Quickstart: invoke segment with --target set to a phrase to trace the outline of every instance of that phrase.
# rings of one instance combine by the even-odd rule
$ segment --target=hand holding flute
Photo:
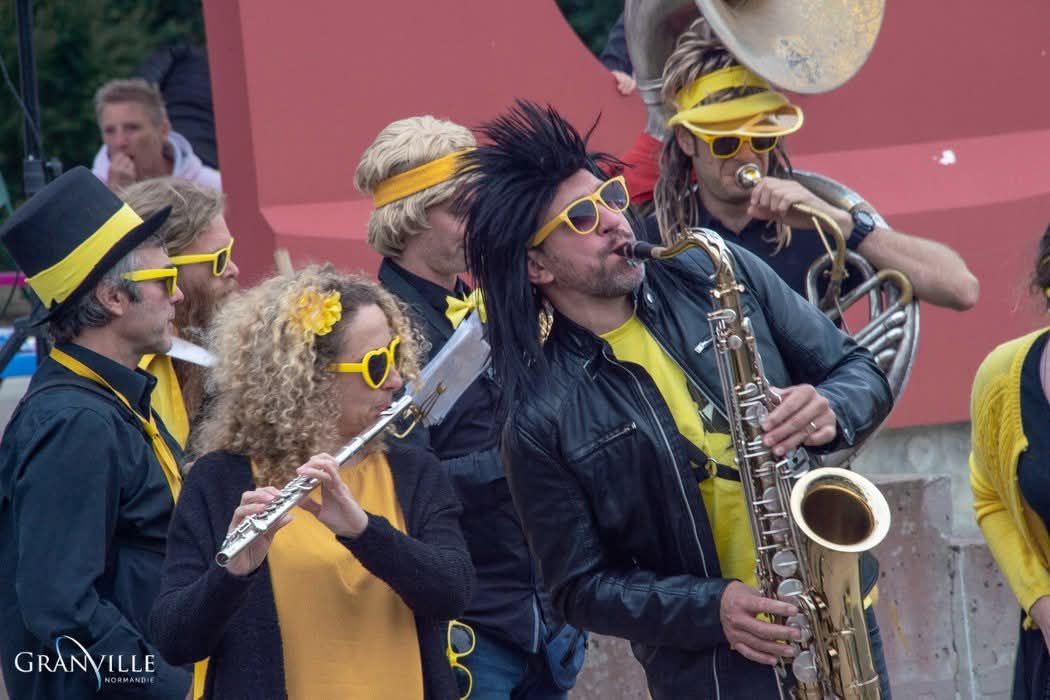
[[[322,502],[318,503],[307,496],[295,503],[311,514],[338,536],[354,538],[360,535],[368,525],[367,515],[339,476],[339,462],[330,455],[322,453],[314,456],[296,470],[298,475],[311,480],[322,488]],[[231,573],[238,576],[245,576],[256,570],[264,561],[276,533],[295,518],[290,512],[286,512],[268,529],[261,533],[224,564]],[[228,531],[232,533],[248,518],[262,513],[280,498],[281,492],[273,486],[247,491],[242,496],[240,504],[234,512]]]

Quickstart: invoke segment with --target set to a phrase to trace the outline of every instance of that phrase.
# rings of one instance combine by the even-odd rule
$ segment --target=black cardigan
[[[150,617],[149,628],[158,650],[172,664],[187,664],[210,656],[205,697],[226,698],[286,697],[281,638],[268,563],[246,577],[236,577],[213,561],[243,492],[255,488],[246,456],[215,451],[200,458],[187,476],[171,524],[161,586]],[[442,467],[431,452],[398,444],[387,452],[396,492],[406,520],[407,536],[394,528],[385,518],[369,514],[367,529],[355,540],[338,538],[367,569],[392,587],[416,615],[426,699],[459,698],[458,689],[445,655],[445,621],[461,615],[471,596],[475,574],[457,521],[461,510]]]

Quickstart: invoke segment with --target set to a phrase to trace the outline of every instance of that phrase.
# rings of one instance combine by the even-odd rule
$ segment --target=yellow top
[[[734,469],[734,451],[729,433],[712,432],[708,416],[714,416],[713,406],[699,406],[690,392],[687,379],[683,371],[661,347],[637,317],[633,315],[625,324],[601,336],[611,345],[616,358],[642,366],[654,381],[672,414],[679,432],[715,461]],[[752,587],[756,586],[755,566],[756,554],[748,520],[742,485],[739,480],[729,480],[713,475],[700,483],[700,491],[710,522],[723,578],[738,579]],[[706,468],[705,464],[693,468]]]
[[[170,357],[162,354],[149,354],[144,356],[138,366],[153,375],[158,381],[151,395],[151,406],[170,433],[177,441],[181,447],[185,448],[189,432],[189,421],[179,382]]]
[[[286,685],[289,698],[423,698],[423,680],[418,638],[413,613],[390,587],[367,570],[317,519],[299,507],[293,509],[294,520],[275,536],[268,558],[282,640]],[[405,521],[395,491],[392,475],[385,454],[373,454],[352,468],[344,468],[340,474],[361,506],[369,513],[386,517],[396,529],[405,532]],[[319,490],[310,496],[320,502]]]
[[[1017,466],[1020,454],[1029,446],[1022,425],[1020,387],[1022,369],[1025,356],[1036,340],[1047,328],[1000,345],[987,356],[976,374],[971,398],[972,446],[969,462],[975,514],[993,555],[1023,609],[1027,612],[1039,597],[1050,594],[1050,537],[1043,521],[1022,498],[1017,480]],[[1024,627],[1033,628],[1032,620],[1027,618]]]

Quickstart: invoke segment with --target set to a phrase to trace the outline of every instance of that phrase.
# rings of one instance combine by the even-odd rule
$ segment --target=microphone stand
[[[21,98],[23,110],[24,157],[23,180],[24,192],[27,200],[38,192],[62,169],[57,160],[43,161],[36,71],[33,41],[32,0],[16,0],[16,9]],[[37,296],[27,286],[27,290],[33,302],[30,314],[15,321],[12,334],[0,348],[0,374],[7,368],[28,337],[33,336],[36,341],[37,367],[49,353],[49,343],[43,323],[43,319],[47,312]]]

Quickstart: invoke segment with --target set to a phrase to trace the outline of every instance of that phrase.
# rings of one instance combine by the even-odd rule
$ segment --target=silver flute
[[[306,498],[321,483],[316,479],[298,475],[284,487],[276,498],[261,513],[247,518],[228,534],[216,556],[216,562],[225,568],[230,560],[246,548],[260,536],[268,531],[287,513]],[[417,414],[414,397],[407,392],[381,413],[379,419],[341,448],[334,458],[340,465],[345,464],[373,439],[388,428],[392,422],[405,415]],[[416,421],[402,434],[406,434],[420,417],[415,415]]]

